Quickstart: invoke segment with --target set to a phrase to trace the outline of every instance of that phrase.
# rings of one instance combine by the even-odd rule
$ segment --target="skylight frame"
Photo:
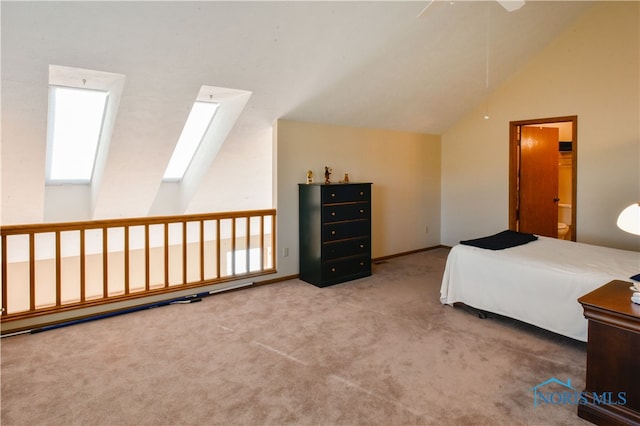
[[[49,84],[49,109],[47,137],[46,181],[47,185],[66,184],[90,184],[93,180],[98,152],[99,151],[110,100],[110,90]],[[92,129],[92,145],[89,149],[89,153],[81,161],[89,164],[83,167],[83,173],[73,174],[57,173],[58,169],[68,169],[79,157],[69,158],[69,152],[79,153],[72,148],[62,148],[60,142],[56,142],[57,129],[61,124],[57,118],[60,113],[58,101],[60,93],[75,91],[79,93],[98,93],[104,96],[101,100],[101,111],[97,111],[93,118],[98,125]],[[66,149],[68,153],[61,152]],[[69,114],[69,110],[63,113]],[[62,161],[62,164],[54,164]]]
[[[207,133],[210,129],[213,121],[219,109],[220,104],[216,102],[196,100],[193,105],[184,126],[162,178],[162,182],[178,182],[182,181],[190,166]],[[213,108],[207,111],[202,110],[202,108]]]

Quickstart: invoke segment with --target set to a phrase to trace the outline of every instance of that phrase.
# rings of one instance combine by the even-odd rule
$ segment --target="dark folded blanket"
[[[506,230],[494,235],[476,239],[460,241],[460,244],[473,246],[486,249],[495,250],[500,250],[525,244],[538,239],[538,237],[532,234],[524,233],[508,230]]]

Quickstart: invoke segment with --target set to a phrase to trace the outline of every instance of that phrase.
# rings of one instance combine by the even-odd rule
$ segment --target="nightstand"
[[[589,403],[578,405],[578,416],[599,425],[640,425],[640,305],[634,304],[630,299],[633,293],[630,282],[615,280],[579,298],[584,310],[584,315],[588,321],[587,364],[585,389],[583,395]],[[623,391],[624,405],[617,395]]]

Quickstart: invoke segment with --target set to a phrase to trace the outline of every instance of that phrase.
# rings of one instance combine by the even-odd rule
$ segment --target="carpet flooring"
[[[440,305],[439,289],[448,249],[442,248],[390,259],[374,264],[373,276],[321,289],[296,279],[210,296],[197,303],[166,306],[47,331],[4,338],[1,342],[1,425],[499,425],[585,425],[573,405],[534,404],[533,387],[554,377],[582,391],[585,383],[586,345],[495,315],[483,320],[469,310]]]

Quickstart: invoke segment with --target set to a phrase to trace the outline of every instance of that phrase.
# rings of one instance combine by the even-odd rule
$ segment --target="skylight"
[[[178,181],[182,179],[198,148],[218,108],[218,103],[196,101],[194,103],[165,172],[163,178],[166,181]]]
[[[91,181],[109,93],[106,91],[98,90],[51,86],[50,97],[50,113],[49,134],[50,154],[48,159],[47,178],[50,182],[87,183]]]

